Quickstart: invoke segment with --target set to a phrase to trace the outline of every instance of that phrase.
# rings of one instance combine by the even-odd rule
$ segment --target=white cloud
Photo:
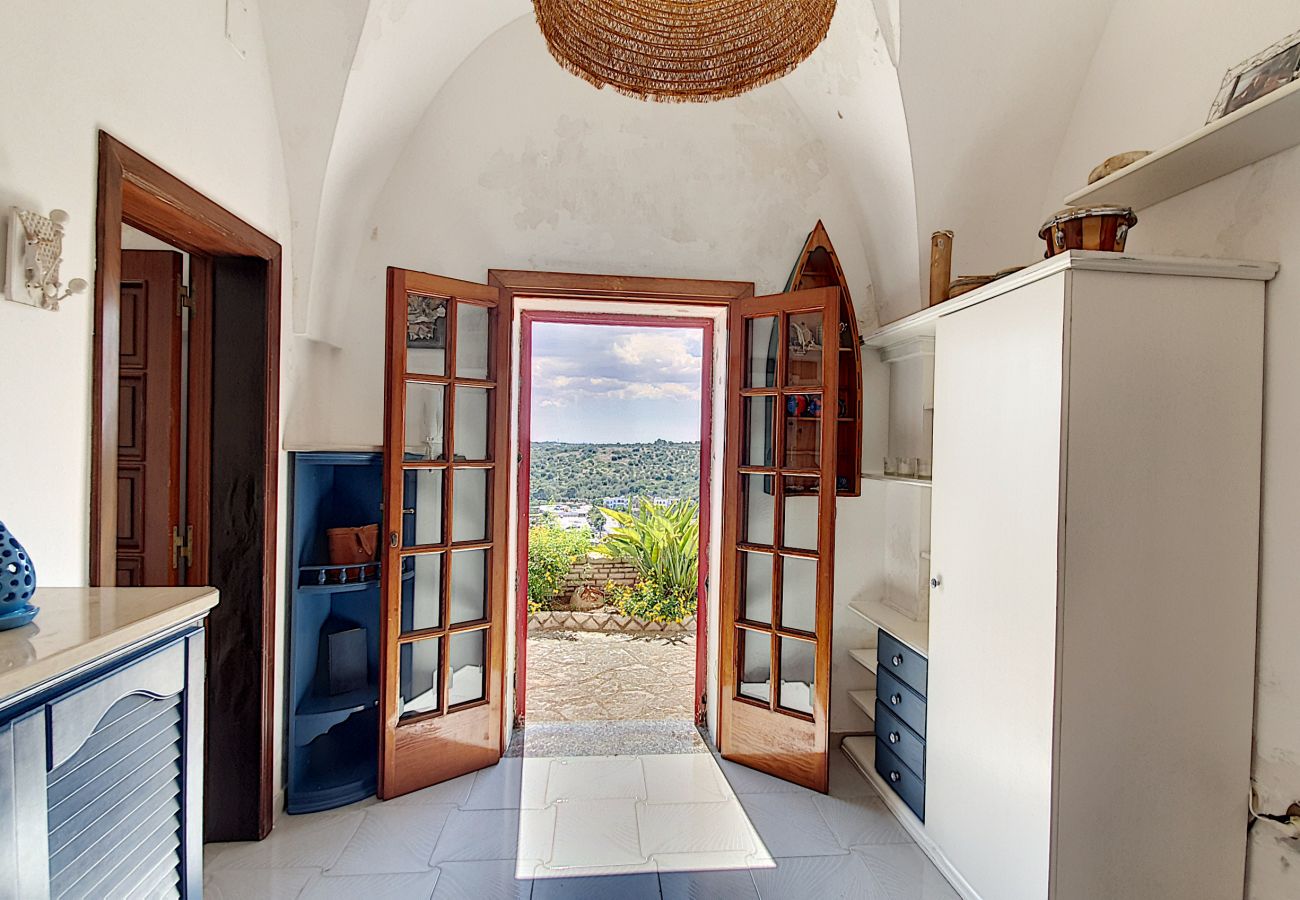
[[[596,399],[613,400],[679,400],[699,403],[702,356],[700,334],[693,329],[642,329],[617,326],[540,325],[535,326],[532,362],[534,403],[540,408],[559,408],[577,405]]]

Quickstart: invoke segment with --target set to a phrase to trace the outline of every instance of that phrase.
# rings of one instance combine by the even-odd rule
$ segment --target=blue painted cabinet
[[[29,898],[92,897],[200,897],[202,892],[203,630],[190,628],[74,678],[9,703],[0,713],[0,896]]]
[[[288,728],[286,810],[290,813],[307,813],[335,807],[374,795],[377,783],[379,634],[380,586],[378,565],[342,567],[328,565],[327,529],[375,524],[381,521],[382,461],[378,453],[309,452],[293,454],[291,567],[294,575],[289,624]],[[329,661],[332,647],[337,655],[340,641],[348,641],[354,653],[358,644],[364,649],[364,677],[348,686],[331,681]]]
[[[877,662],[877,692],[875,726],[876,742],[875,767],[877,772],[920,819],[924,822],[926,721],[927,709],[928,659],[881,628],[878,639]]]

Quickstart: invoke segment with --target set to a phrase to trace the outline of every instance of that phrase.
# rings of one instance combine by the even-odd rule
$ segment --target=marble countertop
[[[19,628],[0,632],[0,703],[145,639],[204,616],[218,601],[218,592],[212,587],[83,588],[38,588],[32,602],[41,610],[32,623]]]

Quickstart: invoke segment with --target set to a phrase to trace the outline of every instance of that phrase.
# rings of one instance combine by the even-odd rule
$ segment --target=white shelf
[[[884,629],[900,641],[922,654],[928,656],[928,621],[920,621],[914,620],[876,600],[855,601],[848,604],[850,609],[878,627]]]
[[[1141,274],[1181,275],[1191,277],[1214,277],[1268,281],[1277,275],[1277,263],[1236,260],[1213,260],[1185,257],[1152,256],[1094,251],[1067,251],[1029,266],[979,288],[917,311],[903,318],[882,326],[864,338],[863,346],[887,352],[887,348],[935,334],[937,320],[941,317],[983,302],[1002,294],[1069,269]]]
[[[848,692],[850,699],[874,722],[876,692],[872,690],[855,690]]]
[[[853,736],[846,736],[841,742],[841,748],[848,757],[869,781],[874,781],[876,777],[874,768],[875,748],[875,737]]]
[[[924,487],[929,487],[933,484],[931,479],[908,476],[890,475],[878,473],[862,473],[862,478],[870,480],[912,485]]]
[[[1140,209],[1148,207],[1300,144],[1300,85],[1300,80],[1279,89],[1251,104],[1204,126],[1186,137],[1066,197],[1065,204],[1069,206],[1120,204]]]
[[[852,649],[849,650],[849,654],[852,659],[874,674],[877,670],[877,650],[874,648]]]

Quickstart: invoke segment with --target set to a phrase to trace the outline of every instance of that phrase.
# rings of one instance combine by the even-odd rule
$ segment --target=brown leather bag
[[[378,559],[378,542],[379,526],[376,524],[357,527],[331,528],[327,530],[328,549],[330,565],[347,565],[374,561]]]

